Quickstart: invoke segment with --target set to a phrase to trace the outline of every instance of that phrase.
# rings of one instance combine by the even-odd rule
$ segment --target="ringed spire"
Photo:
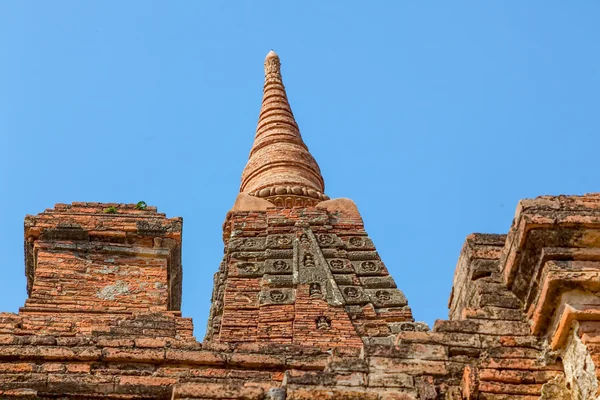
[[[311,206],[330,198],[324,194],[324,182],[318,165],[303,141],[289,103],[282,79],[280,58],[272,49],[267,55],[264,63],[265,79],[262,103],[253,145],[245,168],[242,174],[240,192],[266,199],[278,207],[290,208]]]

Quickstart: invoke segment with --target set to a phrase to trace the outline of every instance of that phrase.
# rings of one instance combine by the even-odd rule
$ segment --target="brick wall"
[[[376,290],[390,290],[393,283],[350,203],[331,200],[315,208],[284,210],[268,207],[258,212],[238,208],[229,213],[224,228],[226,255],[216,275],[208,339],[201,343],[192,336],[192,322],[178,312],[181,219],[168,219],[151,208],[137,211],[133,205],[118,205],[116,214],[103,212],[111,205],[91,204],[60,205],[26,221],[26,255],[30,297],[18,314],[0,313],[0,399],[223,399],[290,400],[313,399],[432,400],[486,399],[490,400],[591,399],[598,397],[599,277],[600,197],[595,196],[544,198],[522,202],[508,235],[469,235],[457,263],[449,309],[450,320],[436,322],[432,330],[413,320],[405,301],[386,306],[377,302]],[[139,282],[164,283],[147,293],[132,293]],[[128,290],[106,290],[119,280],[119,270],[124,272]],[[348,296],[344,288],[357,288],[358,297]],[[360,268],[367,261],[375,263],[364,272]]]

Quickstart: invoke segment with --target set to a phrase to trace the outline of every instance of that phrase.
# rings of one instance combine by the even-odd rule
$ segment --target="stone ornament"
[[[292,260],[272,259],[274,260],[267,260],[265,263],[265,273],[274,274],[292,274]]]
[[[320,244],[324,246],[326,246],[330,245],[334,243],[334,240],[332,236],[328,234],[319,234],[317,237]]]
[[[339,271],[344,269],[344,262],[341,260],[333,259],[335,260],[331,260],[330,263],[331,269],[335,271]]]
[[[280,260],[276,260],[278,261],[273,262],[273,268],[277,271],[286,271],[290,269],[290,267],[288,263],[284,261]]]
[[[229,241],[228,247],[230,251],[256,250],[264,250],[266,246],[265,245],[265,237],[259,238],[243,238],[237,237],[233,238]]]
[[[380,260],[367,260],[365,261],[352,261],[352,264],[357,275],[360,276],[385,276],[389,275],[383,264]]]
[[[375,250],[374,245],[371,239],[365,236],[353,236],[346,239],[345,244],[348,249],[357,250]]]
[[[312,297],[322,297],[323,294],[321,288],[321,284],[316,282],[314,282],[310,284],[309,289],[309,296]]]
[[[420,331],[425,332],[430,330],[428,325],[424,322],[399,322],[401,323],[397,323],[393,324],[396,325],[395,330],[402,331],[400,332],[413,331]]]
[[[238,276],[244,276],[253,277],[260,276],[264,273],[262,263],[258,262],[241,262],[236,264]]]
[[[168,227],[162,225],[161,223],[157,222],[154,223],[145,221],[138,221],[136,224],[138,234],[151,236],[154,235],[161,235],[168,231]]]
[[[259,296],[259,301],[260,305],[277,304],[293,304],[295,301],[295,290],[291,288],[286,288],[283,287],[279,288],[264,289]]]
[[[286,298],[286,294],[283,292],[279,290],[272,290],[271,292],[270,290],[269,296],[272,301],[278,303],[283,302]]]
[[[299,186],[274,186],[248,193],[253,196],[269,199],[273,197],[287,198],[288,197],[295,199],[297,198],[304,199],[307,197],[320,201],[329,200],[329,196],[324,194],[319,191],[310,188]]]
[[[304,267],[311,268],[315,267],[315,264],[313,256],[310,254],[305,254],[304,256],[303,263]]]
[[[374,305],[378,307],[402,307],[408,304],[407,300],[404,294],[398,289],[391,288],[389,289],[364,289],[364,291],[369,297]]]
[[[331,329],[331,319],[325,316],[319,316],[316,320],[316,326],[318,330],[327,330]]]
[[[351,237],[348,242],[351,246],[356,247],[362,247],[364,244],[364,242],[362,238],[358,237]]]
[[[271,249],[291,249],[293,246],[293,241],[294,235],[287,235],[281,234],[279,235],[269,235],[267,238],[267,242],[266,246]]]
[[[307,237],[309,236],[304,233],[300,236],[300,243],[304,245],[309,245],[310,243],[310,239]]]
[[[340,259],[330,259],[332,260],[328,260],[328,262],[331,272],[335,274],[348,273],[353,273],[354,271],[352,267],[352,266],[348,260]]]
[[[315,236],[320,247],[325,248],[339,248],[343,247],[343,243],[341,239],[335,234],[325,233],[320,233]]]
[[[347,287],[346,289],[345,287],[344,294],[345,294],[347,298],[354,299],[358,298],[359,296],[359,294],[358,289],[357,289],[353,287]]]
[[[379,267],[375,262],[371,261],[360,262],[360,267],[363,272],[377,272],[379,269]]]
[[[342,293],[347,304],[365,304],[369,302],[369,298],[365,294],[361,288],[357,286],[346,286],[344,287],[340,286]]]
[[[383,303],[388,302],[391,300],[391,296],[390,292],[384,290],[380,290],[376,292],[376,297],[379,301]]]

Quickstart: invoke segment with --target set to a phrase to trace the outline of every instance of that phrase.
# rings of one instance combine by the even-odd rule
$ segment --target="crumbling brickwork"
[[[521,201],[509,235],[469,235],[458,260],[450,303],[450,320],[436,322],[432,330],[412,321],[409,313],[402,322],[386,320],[388,310],[371,301],[359,305],[372,311],[371,321],[348,304],[329,304],[325,290],[318,296],[310,297],[310,286],[299,281],[281,289],[295,289],[295,303],[261,305],[261,292],[273,290],[264,270],[267,258],[251,256],[240,258],[241,253],[266,252],[271,234],[279,247],[291,246],[276,239],[289,236],[301,247],[303,234],[311,233],[308,250],[351,252],[343,245],[362,230],[359,216],[348,200],[329,200],[314,208],[283,210],[273,206],[259,212],[242,211],[244,204],[254,204],[240,200],[226,219],[224,234],[227,251],[223,269],[217,273],[215,300],[223,281],[223,313],[240,292],[255,300],[253,328],[245,331],[239,322],[239,335],[223,336],[225,320],[200,343],[191,336],[191,321],[181,317],[167,299],[179,297],[180,286],[169,283],[169,267],[177,270],[181,220],[166,218],[151,208],[141,212],[130,205],[117,205],[116,215],[102,211],[114,205],[86,204],[60,205],[26,221],[28,271],[32,271],[30,303],[38,286],[48,286],[48,268],[36,264],[54,258],[54,287],[73,275],[73,263],[63,262],[53,254],[69,254],[90,262],[78,269],[82,294],[46,290],[46,309],[40,297],[18,313],[0,315],[0,396],[7,399],[100,398],[127,399],[517,399],[593,399],[597,394],[598,338],[600,334],[596,290],[598,279],[596,234],[600,231],[600,196],[547,197]],[[168,293],[137,297],[133,291],[110,292],[114,299],[104,299],[103,288],[115,284],[121,270],[112,269],[97,275],[117,255],[128,254],[129,261],[120,263],[129,272],[141,267],[156,269],[143,279],[163,283]],[[232,239],[264,237],[264,246],[249,251],[230,245]],[[513,282],[529,282],[538,292],[527,307],[522,288],[506,281],[516,267]],[[362,327],[366,320],[385,324],[386,334],[369,335]],[[319,245],[319,231],[329,224],[326,233],[339,240],[337,248]],[[68,221],[79,220],[79,233],[59,233]],[[329,330],[320,330],[313,318],[318,315],[330,318]],[[251,268],[237,268],[239,263],[259,263],[258,272]],[[104,306],[89,308],[89,296],[96,297]],[[517,277],[537,270],[539,281]],[[298,328],[293,324],[279,324],[284,318],[301,321]],[[155,230],[137,222],[153,218]],[[74,304],[64,309],[61,296]],[[557,241],[539,239],[539,234],[549,235]],[[37,257],[36,251],[49,252],[52,256]],[[301,299],[312,314],[297,306]],[[237,313],[239,320],[246,321],[247,313]],[[304,217],[313,223],[296,225]],[[334,330],[336,321],[347,331]],[[527,268],[523,260],[539,266]],[[270,232],[269,226],[286,227]],[[281,225],[266,223],[271,217]],[[91,234],[101,228],[105,235]],[[213,320],[219,306],[213,305]],[[566,228],[570,234],[556,235]],[[355,269],[351,279],[360,278]],[[233,291],[227,296],[229,280]],[[122,306],[112,309],[117,299]],[[242,223],[254,219],[256,225]]]
[[[0,313],[0,399],[117,399],[374,400],[474,400],[595,399],[600,395],[598,382],[600,349],[600,195],[544,197],[520,202],[508,235],[473,234],[467,237],[456,267],[449,304],[449,320],[437,320],[432,329],[414,320],[406,299],[385,267],[364,228],[362,218],[352,200],[327,198],[319,168],[301,138],[282,85],[278,56],[270,52],[265,63],[265,94],[255,141],[243,178],[241,190],[223,225],[224,259],[215,275],[211,310],[205,341],[199,342],[192,335],[192,320],[180,316],[182,219],[169,218],[144,204],[63,203],[25,220],[25,252],[28,298],[18,314]]]
[[[358,213],[329,212],[324,208],[303,208],[281,209],[273,207],[265,211],[233,211],[229,213],[224,230],[226,250],[221,269],[215,276],[215,286],[210,319],[205,340],[223,342],[270,342],[319,346],[362,347],[363,341],[388,339],[387,343],[392,343],[392,330],[404,323],[413,321],[406,299],[389,274],[366,233]]]

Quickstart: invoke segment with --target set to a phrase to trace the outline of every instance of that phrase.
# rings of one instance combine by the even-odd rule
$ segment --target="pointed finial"
[[[266,58],[266,59],[276,57],[278,58],[278,55],[274,51],[272,48],[267,55]]]
[[[263,99],[254,142],[247,164],[242,174],[240,192],[265,199],[279,207],[291,208],[313,206],[321,201],[329,199],[324,193],[324,181],[317,163],[304,143],[287,98],[281,75],[279,57],[272,49],[265,58],[265,83],[263,89]]]
[[[266,81],[273,79],[281,81],[280,60],[278,55],[272,50],[270,50],[265,59],[264,65],[265,73],[265,77]]]

